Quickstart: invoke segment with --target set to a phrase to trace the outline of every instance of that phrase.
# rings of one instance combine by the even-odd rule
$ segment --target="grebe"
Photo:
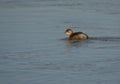
[[[72,29],[68,29],[65,31],[65,35],[66,33],[69,37],[69,40],[83,40],[88,39],[88,35],[82,32],[73,32],[73,30]]]

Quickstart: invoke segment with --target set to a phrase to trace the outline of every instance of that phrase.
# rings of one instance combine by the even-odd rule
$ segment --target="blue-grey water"
[[[120,84],[120,0],[0,0],[0,84]],[[71,28],[75,31],[80,31],[84,32],[89,35],[91,39],[83,41],[75,42],[72,43],[66,40],[67,36],[63,33],[67,28]]]

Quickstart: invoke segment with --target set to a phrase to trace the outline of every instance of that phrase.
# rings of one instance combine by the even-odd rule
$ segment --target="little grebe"
[[[65,35],[66,33],[69,37],[69,40],[83,40],[88,39],[88,35],[82,32],[73,32],[73,30],[72,29],[68,29],[65,31]]]

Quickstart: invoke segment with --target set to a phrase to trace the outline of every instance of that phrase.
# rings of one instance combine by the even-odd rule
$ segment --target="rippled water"
[[[32,84],[119,84],[120,82],[120,1],[118,0],[70,0],[11,0],[0,0],[0,83],[3,84],[27,84],[25,83]],[[89,40],[74,42],[69,42],[64,32],[68,27],[72,27],[74,31],[81,31],[86,33],[90,36]]]

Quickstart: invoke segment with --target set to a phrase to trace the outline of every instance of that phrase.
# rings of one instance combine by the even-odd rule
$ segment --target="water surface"
[[[55,0],[0,0],[0,82],[3,84],[27,84],[25,83],[32,84],[119,84],[120,82],[120,22],[120,0],[106,0],[102,1],[98,0],[59,0],[61,1]],[[91,38],[85,41],[80,41],[71,43],[66,39],[67,37],[63,32],[70,27],[75,31],[81,31],[87,33]]]

